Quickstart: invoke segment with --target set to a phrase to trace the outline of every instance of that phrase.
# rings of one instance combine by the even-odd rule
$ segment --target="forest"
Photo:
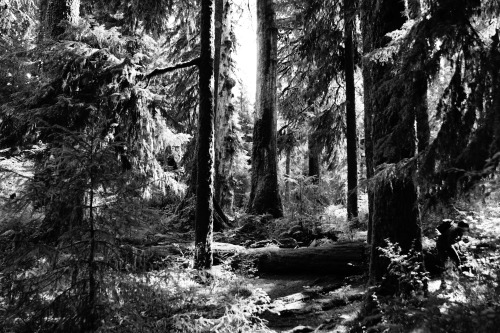
[[[489,0],[0,0],[0,333],[86,332],[351,332],[500,332],[500,1]]]

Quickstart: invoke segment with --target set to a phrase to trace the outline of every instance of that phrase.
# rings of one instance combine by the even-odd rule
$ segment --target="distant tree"
[[[213,262],[212,249],[213,227],[213,215],[214,209],[213,205],[214,187],[214,116],[212,86],[211,82],[214,74],[213,67],[212,15],[213,11],[213,0],[204,0],[201,5],[200,40],[199,86],[200,93],[197,153],[197,176],[196,199],[195,240],[195,250],[194,267],[198,269],[203,269],[210,268]]]
[[[276,97],[277,63],[277,33],[275,5],[273,0],[257,0],[257,26],[258,54],[256,98],[252,155],[252,174],[251,189],[248,207],[249,213],[260,214],[270,213],[276,218],[284,215],[278,186],[277,169],[277,120]]]
[[[335,0],[321,1],[313,0],[311,1],[280,1],[282,11],[287,15],[278,20],[280,30],[279,59],[279,79],[283,88],[280,95],[280,111],[293,130],[304,133],[299,137],[306,138],[311,164],[309,175],[317,175],[315,168],[325,162],[328,163],[328,171],[338,170],[345,167],[344,158],[341,163],[334,162],[339,156],[338,152],[345,149],[346,127],[345,90],[344,77],[346,60],[343,18],[344,13],[341,1]],[[344,202],[346,198],[345,183],[341,183],[336,188],[333,200]],[[360,59],[354,44],[352,48],[353,57],[352,64]],[[303,126],[306,122],[310,126]]]

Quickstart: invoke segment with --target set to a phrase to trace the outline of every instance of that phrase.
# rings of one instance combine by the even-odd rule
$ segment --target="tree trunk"
[[[310,177],[314,177],[312,183],[315,184],[319,184],[320,174],[320,157],[319,150],[317,147],[316,143],[315,143],[312,135],[310,134],[308,137],[308,176]]]
[[[364,110],[364,135],[365,155],[367,187],[368,203],[368,223],[367,242],[371,245],[373,230],[373,193],[372,178],[374,174],[373,157],[373,146],[372,131],[373,121],[372,98],[371,94],[373,87],[371,77],[371,69],[369,61],[365,58],[363,62],[362,72],[363,80]],[[370,0],[364,0],[362,3],[362,9],[361,26],[363,39],[363,43],[362,47],[364,56],[373,50],[371,38],[369,38],[371,13],[370,4]]]
[[[373,197],[372,178],[374,174],[373,159],[372,123],[372,119],[373,117],[370,104],[371,102],[371,83],[368,66],[364,63],[362,73],[363,73],[364,105],[364,139],[365,153],[366,177],[368,184],[366,189],[368,198],[368,218],[367,243],[371,245],[373,230]]]
[[[212,24],[213,0],[204,0],[201,4],[201,29],[200,33],[201,43],[199,71],[199,91],[200,96],[198,125],[197,178],[196,201],[195,234],[195,250],[194,267],[198,269],[207,269],[211,267],[213,260],[212,251],[213,227],[214,161],[214,123],[213,100],[211,82],[213,78],[213,56],[212,33]]]
[[[231,101],[232,94],[231,91],[234,86],[236,81],[231,77],[231,70],[233,43],[231,37],[231,10],[229,1],[225,0],[215,0],[215,54],[214,69],[216,93],[214,95],[214,101],[216,128],[215,139],[215,197],[222,209],[230,214],[234,214],[234,195],[233,186],[234,182],[233,171],[234,157],[236,152],[237,138],[234,128],[233,117],[235,109]]]
[[[430,133],[429,120],[427,106],[427,94],[428,86],[426,74],[422,67],[424,62],[427,57],[427,54],[420,54],[420,66],[411,73],[412,88],[410,89],[413,93],[411,101],[415,108],[416,125],[418,145],[418,152],[420,153],[425,151],[429,144],[430,138]],[[420,0],[408,0],[406,4],[407,6],[406,12],[409,19],[418,19],[421,14],[421,7]],[[426,39],[416,40],[413,47],[425,51],[426,49]]]
[[[395,92],[389,90],[405,89],[396,85],[384,84],[393,79],[392,64],[382,64],[378,62],[365,63],[364,71],[367,95],[365,97],[365,109],[372,118],[371,135],[373,147],[373,164],[375,168],[380,167],[377,176],[377,180],[372,184],[373,192],[372,230],[370,268],[370,282],[375,283],[380,282],[383,275],[386,271],[388,263],[386,259],[382,257],[378,248],[385,246],[385,238],[400,245],[403,251],[407,251],[414,245],[418,251],[421,247],[421,231],[417,198],[417,187],[414,181],[415,169],[406,167],[402,171],[399,162],[416,155],[415,109],[410,105],[403,111],[391,106],[394,101],[387,96],[398,96]],[[364,37],[364,51],[369,52],[386,45],[388,41],[385,35],[389,32],[400,28],[405,21],[404,13],[405,9],[404,3],[398,0],[363,0],[364,16],[363,29]],[[401,94],[413,94],[412,90],[401,91]],[[394,172],[387,169],[387,165],[394,167]],[[377,12],[372,10],[378,8]]]
[[[278,218],[284,215],[279,191],[277,173],[277,132],[276,88],[277,70],[277,34],[275,6],[273,0],[257,0],[257,32],[258,56],[256,98],[256,106],[253,137],[252,160],[252,174],[251,189],[248,208],[248,212],[254,214],[264,214],[268,213]]]
[[[287,147],[286,152],[285,171],[286,174],[289,179],[291,170],[290,166],[291,160],[291,149]],[[286,181],[285,184],[285,194],[286,202],[289,203],[290,203],[290,181]]]
[[[60,26],[62,21],[66,21],[72,24],[78,23],[79,16],[80,0],[42,0],[40,4],[41,23],[40,28],[40,39],[42,40],[50,38],[55,39],[64,32],[64,28]]]
[[[344,14],[345,36],[345,63],[346,101],[346,128],[347,150],[347,176],[348,180],[347,191],[347,213],[348,221],[356,220],[358,216],[357,191],[357,145],[356,122],[355,96],[354,75],[353,30],[353,24],[354,12],[352,0],[344,0]]]
[[[426,75],[424,71],[419,69],[412,73],[413,93],[413,99],[412,99],[415,110],[417,137],[418,144],[417,148],[419,153],[424,152],[428,147],[430,139],[430,130],[428,113],[427,102],[427,95],[428,85]]]
[[[500,34],[498,29],[495,34],[492,38],[492,43],[490,57],[492,63],[491,67],[492,93],[493,98],[492,105],[492,115],[493,137],[489,149],[490,158],[491,157],[500,152],[500,76],[498,70],[500,67],[500,54],[499,50],[500,40]],[[494,165],[498,165],[500,161],[498,158],[493,161]]]

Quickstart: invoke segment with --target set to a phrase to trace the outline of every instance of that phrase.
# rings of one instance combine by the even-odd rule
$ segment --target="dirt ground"
[[[364,289],[364,279],[360,276],[345,278],[328,275],[309,274],[283,275],[267,274],[248,282],[255,288],[262,288],[271,298],[272,302],[271,311],[265,312],[261,317],[268,321],[267,326],[277,332],[333,332],[348,332],[348,323],[354,319],[360,310]]]

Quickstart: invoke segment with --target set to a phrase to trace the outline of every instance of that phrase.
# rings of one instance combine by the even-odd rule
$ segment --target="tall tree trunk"
[[[499,73],[498,68],[500,68],[500,54],[499,50],[500,40],[500,32],[497,28],[496,34],[492,38],[492,43],[490,51],[491,67],[492,95],[493,99],[492,104],[492,114],[493,137],[489,149],[489,154],[491,158],[496,154],[500,152],[500,77]],[[498,166],[500,160],[497,158],[493,163]]]
[[[213,227],[214,161],[214,123],[213,100],[211,83],[213,78],[213,59],[212,26],[213,0],[203,0],[201,3],[201,29],[200,33],[201,43],[199,71],[199,91],[200,96],[198,125],[197,178],[196,201],[195,234],[195,250],[194,267],[198,269],[207,269],[211,267],[213,262],[212,248],[213,232]]]
[[[393,100],[387,97],[395,93],[387,89],[404,89],[395,85],[385,84],[394,78],[391,64],[384,64],[374,61],[367,63],[365,58],[365,67],[364,72],[367,95],[365,97],[365,109],[372,118],[371,135],[373,147],[373,165],[375,169],[379,167],[378,179],[372,184],[373,192],[372,230],[370,268],[370,282],[375,283],[380,282],[383,275],[387,269],[388,261],[382,256],[378,248],[385,246],[385,238],[400,245],[403,251],[408,251],[414,244],[418,251],[421,246],[421,232],[417,198],[417,187],[414,181],[415,168],[408,168],[395,172],[387,171],[384,165],[391,165],[395,168],[400,167],[396,164],[416,155],[415,111],[411,106],[402,111],[390,106]],[[405,9],[403,1],[397,0],[363,0],[362,7],[364,11],[363,23],[364,51],[369,52],[386,45],[388,41],[385,35],[389,32],[400,28],[405,21],[404,13]],[[413,94],[407,90],[402,94]]]
[[[248,211],[254,214],[271,214],[275,217],[283,217],[283,210],[278,186],[277,171],[277,120],[276,97],[277,63],[277,32],[275,7],[273,0],[257,0],[257,35],[258,55],[256,97],[256,105],[253,137],[252,160],[252,180]]]
[[[365,153],[366,175],[368,183],[367,189],[368,201],[368,224],[367,241],[371,245],[373,232],[373,193],[372,178],[374,174],[373,155],[373,149],[372,128],[373,124],[372,93],[373,86],[372,83],[370,62],[364,57],[362,70],[363,82],[364,108],[364,137]],[[362,49],[365,56],[373,50],[372,41],[369,35],[371,28],[369,23],[371,19],[371,15],[370,0],[363,0],[362,5],[361,27],[363,39]]]
[[[416,40],[413,47],[423,51],[420,57],[419,65],[411,74],[410,79],[411,77],[412,86],[410,90],[413,92],[411,102],[415,109],[416,125],[418,145],[418,152],[420,153],[426,150],[429,144],[430,138],[430,131],[427,104],[427,94],[428,86],[426,74],[422,67],[427,57],[426,51],[425,39]],[[408,18],[414,20],[419,18],[421,14],[421,7],[420,0],[408,0],[406,4],[407,8],[406,10]]]
[[[308,177],[314,177],[312,183],[315,184],[319,184],[320,176],[320,154],[312,135],[310,134],[308,137]]]
[[[291,170],[290,166],[291,160],[291,148],[287,148],[286,151],[285,170],[285,172],[288,178],[290,178],[290,174]],[[287,180],[285,183],[285,194],[286,202],[289,203],[290,203],[290,181]]]
[[[215,54],[214,69],[216,93],[214,95],[214,102],[216,127],[215,138],[215,198],[223,210],[231,214],[233,213],[233,205],[234,197],[233,186],[234,182],[233,171],[234,157],[236,152],[237,138],[236,134],[234,130],[233,117],[235,109],[231,101],[232,95],[231,91],[236,82],[231,75],[231,70],[233,43],[231,37],[231,3],[227,0],[215,0]]]
[[[62,20],[74,24],[78,22],[79,16],[80,0],[41,0],[40,5],[41,22],[40,29],[40,39],[43,40],[49,38],[55,39],[63,33],[64,29],[61,25]]]
[[[356,220],[358,216],[357,189],[357,183],[358,179],[357,172],[357,145],[356,122],[355,96],[354,75],[353,29],[354,11],[353,0],[344,0],[344,14],[345,36],[345,63],[346,101],[346,127],[347,149],[347,176],[348,180],[347,205],[347,213],[348,221]]]

